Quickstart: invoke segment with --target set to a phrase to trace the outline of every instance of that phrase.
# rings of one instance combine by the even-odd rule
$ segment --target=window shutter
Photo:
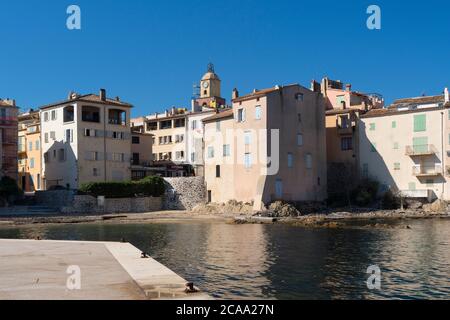
[[[246,113],[244,107],[242,110],[242,121],[245,122],[246,120]]]
[[[414,118],[414,132],[421,132],[426,131],[426,115],[415,115]]]

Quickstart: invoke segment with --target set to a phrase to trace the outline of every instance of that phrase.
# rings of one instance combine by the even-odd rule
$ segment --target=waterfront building
[[[133,105],[121,101],[119,97],[113,99],[107,98],[105,89],[101,89],[98,95],[93,94],[81,95],[71,92],[66,100],[41,107],[40,112],[42,152],[42,169],[43,185],[46,190],[53,187],[59,186],[76,190],[82,183],[95,182],[124,181],[131,179],[130,161],[131,143],[130,110]]]
[[[162,113],[157,113],[144,117],[136,118],[132,120],[132,126],[138,126],[143,125],[145,132],[153,135],[154,139],[152,150],[153,166],[152,170],[156,173],[167,177],[186,176],[204,176],[203,143],[203,127],[202,120],[207,117],[213,115],[216,111],[220,112],[226,109],[225,103],[225,99],[220,97],[221,91],[221,81],[218,75],[214,71],[214,66],[209,63],[207,71],[201,79],[197,88],[199,92],[194,94],[191,103],[191,109],[173,107]]]
[[[276,86],[272,88],[254,91],[250,94],[240,97],[237,90],[233,90],[232,109],[218,113],[203,120],[205,127],[205,179],[209,202],[223,203],[232,200],[253,203],[255,210],[259,210],[264,206],[275,200],[296,201],[323,201],[326,197],[327,174],[326,169],[326,151],[325,110],[324,101],[320,93],[312,91],[297,84],[284,86]]]
[[[7,99],[0,99],[0,172],[0,177],[7,176],[17,181],[18,177],[18,112],[19,108],[16,105],[15,100]]]
[[[139,127],[133,127],[131,134],[131,172],[132,180],[139,180],[153,174],[152,168],[153,162],[153,157],[152,148],[154,136],[153,135],[144,133],[143,126]]]
[[[42,189],[42,164],[41,160],[42,156],[41,151],[41,144],[40,115],[39,110],[30,110],[19,115],[18,120],[19,131],[18,129],[18,184],[21,189],[26,192],[33,192]]]
[[[359,153],[358,123],[357,119],[363,114],[373,109],[379,109],[384,107],[384,100],[380,94],[367,94],[351,90],[353,85],[344,83],[338,80],[334,80],[324,77],[320,84],[314,80],[311,85],[311,90],[321,93],[324,97],[326,110],[326,133],[327,147],[328,187],[340,189],[341,182],[339,178],[344,170],[348,176],[352,176],[352,181],[357,181],[358,157]],[[337,191],[335,190],[328,190],[331,192]]]
[[[359,156],[361,175],[379,181],[384,192],[390,189],[395,192],[402,192],[406,197],[450,200],[450,191],[447,185],[450,175],[450,106],[448,89],[445,89],[444,95],[426,96],[396,100],[392,105],[384,109],[374,109],[362,116],[359,121],[359,129],[360,145]]]

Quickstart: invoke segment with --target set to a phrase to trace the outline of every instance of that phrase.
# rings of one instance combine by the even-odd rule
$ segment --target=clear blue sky
[[[269,87],[278,84],[299,83],[308,87],[311,79],[319,79],[326,76],[352,83],[355,90],[382,93],[389,103],[395,98],[442,93],[444,86],[450,86],[450,1],[429,0],[425,1],[293,1],[215,0],[165,1],[137,0],[10,1],[0,0],[0,68],[0,98],[15,98],[20,106],[27,108],[39,106],[64,99],[71,89],[81,93],[97,93],[99,88],[107,88],[109,96],[117,96],[135,105],[134,116],[147,114],[173,106],[189,106],[193,82],[198,81],[204,72],[209,61],[213,62],[222,80],[223,96],[229,101],[232,88],[237,87],[242,94],[257,88]],[[82,31],[69,31],[66,27],[66,9],[71,4],[80,5],[82,12]],[[378,4],[382,10],[382,28],[379,32],[366,29],[366,9],[371,4]]]

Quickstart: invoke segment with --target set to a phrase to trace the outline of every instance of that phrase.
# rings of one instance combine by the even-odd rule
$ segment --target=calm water
[[[221,223],[171,223],[124,225],[98,224],[47,226],[15,228],[0,228],[0,238],[33,238],[40,236],[45,239],[94,240],[119,241],[123,237],[137,247],[149,253],[155,258],[188,280],[192,281],[215,297],[229,299],[267,298],[272,299],[356,299],[391,298],[399,299],[432,298],[439,299],[450,298],[450,220],[423,220],[407,222],[413,229],[308,229],[277,225],[232,225]],[[378,265],[382,271],[382,290],[368,290],[366,284],[367,277],[366,270],[369,265]],[[404,226],[406,222],[397,223]]]

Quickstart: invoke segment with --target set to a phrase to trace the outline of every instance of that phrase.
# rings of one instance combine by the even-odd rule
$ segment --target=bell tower
[[[216,74],[214,70],[214,66],[212,63],[208,63],[207,71],[200,81],[200,98],[206,98],[221,97],[221,81],[217,74]]]

